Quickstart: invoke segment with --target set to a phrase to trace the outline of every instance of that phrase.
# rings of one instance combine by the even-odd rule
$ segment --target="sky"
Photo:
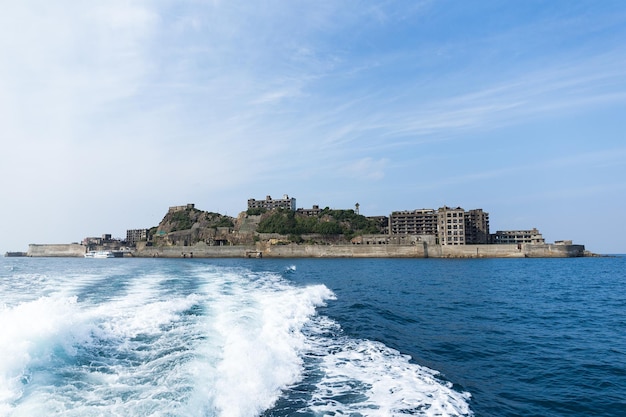
[[[488,211],[491,231],[538,228],[548,243],[568,238],[596,253],[626,253],[626,2],[619,0],[474,1],[420,0],[395,1],[341,0],[245,0],[111,0],[3,1],[0,17],[0,251],[26,251],[29,243],[68,243],[107,233],[123,239],[127,229],[156,227],[171,206],[194,203],[198,209],[234,216],[246,210],[248,198],[294,196],[298,207],[354,208],[357,202],[363,216],[388,215],[393,211],[449,206]]]

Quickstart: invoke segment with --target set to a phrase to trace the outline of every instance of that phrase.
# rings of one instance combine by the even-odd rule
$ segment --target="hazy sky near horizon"
[[[171,206],[195,202],[197,208],[235,216],[246,209],[247,198],[294,196],[299,207],[353,208],[358,201],[362,215],[388,215],[391,211],[458,206],[489,211],[492,231],[537,227],[548,241],[570,239],[600,253],[626,253],[626,2],[621,0],[471,1],[238,1],[95,0],[73,1],[24,0],[4,3],[0,17],[0,115],[1,161],[0,250],[26,250],[29,243],[66,243],[108,233],[123,238],[127,229],[156,226]]]

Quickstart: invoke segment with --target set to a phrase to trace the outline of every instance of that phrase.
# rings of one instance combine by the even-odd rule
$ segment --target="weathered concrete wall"
[[[286,257],[341,258],[397,258],[416,257],[421,258],[425,257],[424,245],[321,245],[301,245],[291,244],[289,245],[270,245],[258,246],[264,257],[275,257],[279,258]]]
[[[78,244],[30,244],[28,249],[27,256],[34,257],[83,257],[86,251],[86,246]]]
[[[248,246],[209,246],[203,243],[191,246],[145,246],[145,242],[143,245],[138,245],[137,250],[133,252],[133,256],[138,257],[189,258],[233,258],[256,257],[258,252],[256,247],[252,245]]]
[[[584,245],[566,245],[544,244],[492,244],[486,245],[431,246],[427,248],[429,257],[438,258],[523,258],[527,257],[536,258],[567,257],[575,257],[584,256]]]
[[[584,256],[584,245],[527,244],[517,245],[502,244],[498,245],[468,245],[450,246],[430,245],[419,242],[413,245],[315,245],[301,244],[273,245],[266,242],[254,245],[228,246],[209,246],[203,243],[191,246],[166,246],[162,247],[139,245],[136,251],[132,252],[132,256],[140,257],[193,258],[233,258],[256,257],[279,258],[525,258],[575,257]],[[27,256],[38,257],[83,257],[86,247],[78,244],[30,244]]]
[[[470,245],[448,246],[418,244],[412,245],[274,245],[267,245],[259,247],[263,257],[284,257],[373,258],[401,258],[405,257],[428,258],[515,258],[534,257],[538,258],[555,257],[575,257],[584,255],[584,245],[562,245],[546,244],[538,245],[526,244],[518,246],[505,244],[499,245]]]
[[[523,250],[528,257],[581,257],[585,255],[585,249],[584,245],[576,245],[572,244],[568,245],[556,244],[540,244],[532,245],[523,245]]]
[[[309,245],[305,244],[271,245],[267,243],[258,243],[254,246],[250,245],[244,246],[208,246],[204,244],[189,246],[139,246],[133,255],[137,257],[194,258],[226,258],[239,257],[296,258],[380,258],[403,257],[424,257],[424,245]]]
[[[584,255],[584,245],[578,245],[531,244],[515,245],[504,244],[498,245],[467,245],[451,246],[429,245],[421,243],[410,245],[331,245],[286,244],[272,245],[264,241],[253,246],[209,246],[202,244],[191,246],[147,247],[136,252],[134,256],[147,257],[206,257],[210,258],[231,257],[297,258],[477,258],[574,257]]]
[[[516,245],[498,244],[496,245],[478,245],[438,246],[429,246],[429,257],[448,258],[523,258],[525,255],[522,249]]]

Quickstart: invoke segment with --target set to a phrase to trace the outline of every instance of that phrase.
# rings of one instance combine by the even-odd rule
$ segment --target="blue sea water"
[[[0,416],[407,416],[626,416],[626,257],[564,259],[479,259],[457,260],[415,259],[100,259],[0,258]]]

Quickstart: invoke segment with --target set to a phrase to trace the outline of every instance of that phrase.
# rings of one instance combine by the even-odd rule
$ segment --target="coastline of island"
[[[96,252],[108,252],[108,257],[160,258],[560,258],[598,256],[585,250],[585,246],[568,240],[546,243],[537,229],[489,232],[489,214],[480,209],[466,211],[460,207],[391,212],[390,216],[377,216],[367,217],[359,214],[359,203],[354,209],[338,210],[327,208],[295,209],[295,198],[272,199],[269,195],[265,200],[248,199],[248,210],[239,214],[236,218],[196,209],[194,204],[171,206],[158,226],[148,229],[128,229],[126,239],[115,239],[106,234],[101,237],[85,238],[81,243],[61,244],[30,244],[27,252],[7,252],[6,256],[49,257],[91,257]]]
[[[260,242],[253,245],[209,246],[204,243],[198,243],[194,245],[144,246],[131,250],[127,249],[112,251],[116,257],[151,258],[561,258],[598,256],[586,251],[584,245],[568,244],[561,244],[485,245],[448,246],[423,244],[369,245],[330,244],[326,245],[316,245],[291,243],[274,245],[267,242]],[[32,257],[84,257],[88,250],[84,244],[31,244],[25,256]]]

